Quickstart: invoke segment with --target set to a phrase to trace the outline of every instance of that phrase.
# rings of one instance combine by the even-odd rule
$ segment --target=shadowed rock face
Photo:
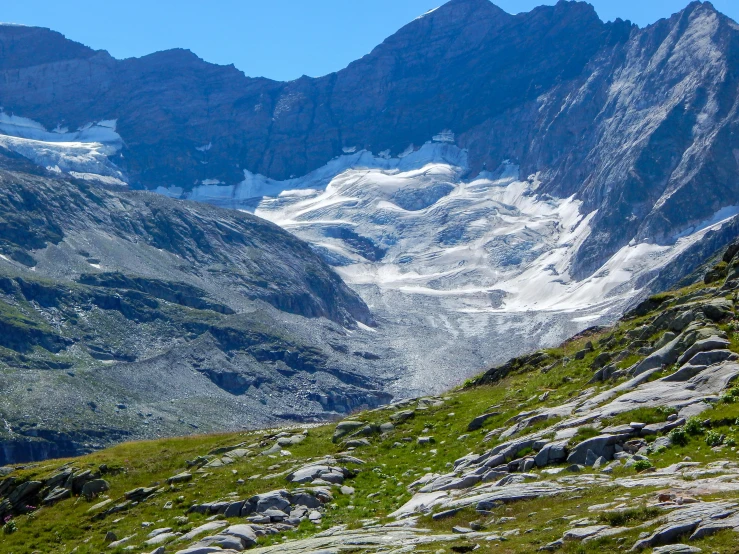
[[[372,324],[368,308],[306,244],[272,224],[243,212],[217,209],[203,204],[173,201],[147,192],[111,192],[82,181],[71,182],[47,176],[0,170],[0,252],[30,268],[38,265],[31,251],[60,245],[67,237],[105,232],[113,240],[130,244],[130,251],[113,254],[106,260],[104,251],[93,254],[83,249],[82,259],[92,260],[85,269],[70,260],[67,267],[40,267],[39,272],[51,272],[56,276],[74,277],[88,285],[136,290],[190,307],[232,313],[238,302],[233,297],[263,300],[281,310],[308,317],[324,317],[350,326],[356,321]],[[232,297],[223,299],[231,308],[201,298],[206,294],[196,286],[168,284],[158,265],[138,268],[146,277],[129,277],[119,272],[131,271],[137,264],[136,249],[144,246],[180,260],[180,271],[191,279],[198,279],[200,288],[211,289],[212,294]],[[108,272],[94,273],[101,262]],[[7,157],[2,156],[0,164],[5,165]]]
[[[397,154],[447,128],[455,133],[457,144],[468,149],[471,171],[496,167],[507,158],[519,164],[523,175],[539,172],[543,191],[560,196],[578,195],[587,211],[598,209],[591,234],[578,255],[573,273],[578,279],[589,274],[620,247],[634,238],[669,242],[674,235],[709,217],[736,198],[736,112],[739,36],[737,24],[715,11],[710,3],[693,2],[681,12],[641,30],[625,21],[602,23],[589,4],[565,1],[517,15],[507,14],[486,0],[455,0],[410,23],[366,55],[339,72],[316,79],[305,77],[287,83],[248,78],[231,66],[214,66],[181,49],[121,61],[70,41],[47,29],[0,26],[0,91],[5,109],[41,122],[50,129],[60,124],[74,128],[92,121],[115,118],[126,148],[111,159],[126,171],[132,184],[144,187],[177,186],[185,190],[208,178],[232,185],[243,180],[243,169],[281,179],[305,174],[352,147]]]
[[[370,359],[354,355],[354,349],[383,351],[370,345],[374,331],[357,323],[374,324],[368,308],[306,244],[275,225],[245,213],[175,200],[144,191],[109,190],[81,181],[58,178],[13,155],[0,153],[0,388],[0,464],[76,455],[127,438],[143,438],[268,425],[282,420],[313,421],[388,401],[392,396],[382,390],[389,377],[380,355]]]

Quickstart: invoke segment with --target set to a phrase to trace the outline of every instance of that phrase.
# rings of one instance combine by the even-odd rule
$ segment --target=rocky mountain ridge
[[[5,111],[41,122],[47,127],[77,128],[96,121],[115,120],[126,148],[111,159],[125,171],[132,184],[149,188],[178,187],[186,192],[200,183],[233,185],[244,180],[243,170],[277,179],[302,176],[354,148],[395,156],[447,129],[460,147],[468,149],[472,175],[510,159],[521,166],[521,175],[540,174],[543,191],[563,198],[575,193],[587,212],[597,209],[592,234],[578,254],[573,274],[579,278],[592,274],[608,257],[631,240],[667,243],[733,203],[736,162],[732,153],[736,90],[734,61],[738,32],[736,24],[705,2],[693,2],[680,12],[643,29],[622,21],[602,23],[591,6],[581,2],[564,2],[511,16],[485,0],[454,0],[408,24],[368,54],[339,72],[317,79],[303,78],[287,83],[245,77],[234,68],[209,65],[187,51],[175,50],[121,62],[43,29],[3,26],[0,32],[4,61],[2,90]]]

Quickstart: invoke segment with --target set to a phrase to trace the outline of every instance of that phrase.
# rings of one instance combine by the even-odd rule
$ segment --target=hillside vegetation
[[[470,551],[520,553],[542,550],[575,553],[636,550],[660,552],[736,552],[739,524],[739,466],[736,449],[739,438],[739,388],[732,383],[739,372],[739,338],[735,308],[739,263],[734,245],[702,283],[649,298],[611,328],[591,328],[556,348],[539,351],[492,369],[444,396],[415,399],[356,414],[336,424],[127,443],[79,458],[2,469],[0,515],[5,518],[0,549],[11,554],[130,552],[202,553],[250,550],[257,552],[466,552]]]

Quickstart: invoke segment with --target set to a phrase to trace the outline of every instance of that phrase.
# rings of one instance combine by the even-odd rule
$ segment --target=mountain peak
[[[476,11],[476,17],[482,17],[486,18],[495,17],[509,17],[511,15],[493,3],[489,0],[451,0],[424,15],[427,17],[430,16],[441,19],[451,18],[453,20],[462,17],[467,17]]]
[[[3,23],[0,27],[0,51],[4,52],[0,60],[0,69],[14,69],[30,65],[38,65],[79,58],[88,58],[94,55],[96,51],[84,45],[68,39],[62,34],[47,28]]]

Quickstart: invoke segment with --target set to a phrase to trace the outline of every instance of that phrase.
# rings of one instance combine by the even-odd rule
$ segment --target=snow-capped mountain
[[[54,172],[109,185],[122,183],[167,195],[253,212],[307,240],[364,298],[380,323],[377,339],[404,358],[399,390],[440,388],[485,365],[541,344],[555,343],[579,328],[615,317],[638,293],[647,291],[664,267],[672,282],[696,269],[695,249],[720,248],[739,211],[739,104],[739,26],[705,2],[693,2],[680,12],[643,29],[626,21],[602,22],[588,3],[564,1],[517,15],[508,14],[487,0],[453,0],[409,23],[365,56],[335,74],[283,83],[246,77],[234,68],[207,64],[188,51],[176,50],[120,61],[45,29],[0,25],[1,145]]]

